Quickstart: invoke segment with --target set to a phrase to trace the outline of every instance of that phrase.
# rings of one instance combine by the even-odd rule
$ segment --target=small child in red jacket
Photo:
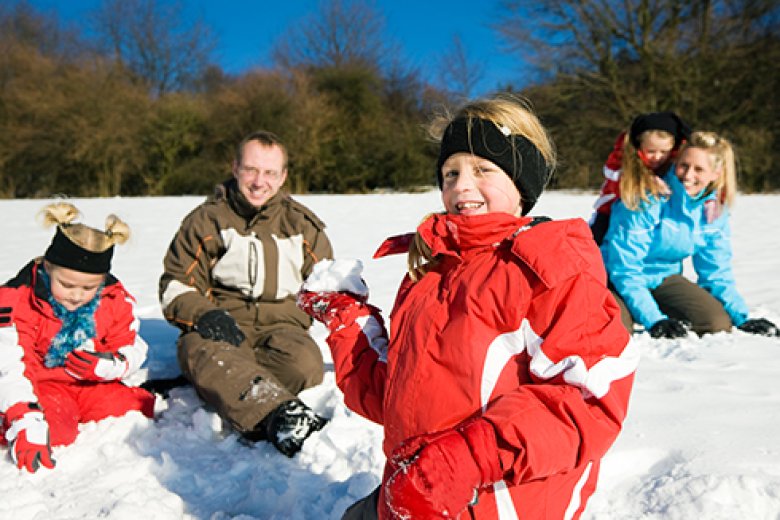
[[[368,304],[359,263],[340,260],[316,265],[299,296],[299,306],[328,327],[336,380],[349,408],[384,427],[383,449],[388,459],[380,488],[348,509],[344,519],[391,518],[579,518],[595,488],[601,459],[616,438],[625,417],[638,356],[607,287],[603,263],[586,223],[580,219],[556,221],[528,216],[547,183],[555,162],[552,142],[536,116],[518,98],[503,95],[466,104],[453,117],[441,116],[431,123],[431,134],[441,142],[436,172],[445,211],[427,216],[414,233],[386,242],[378,254],[408,251],[409,271],[398,291],[387,335],[378,309]]]
[[[683,143],[690,139],[691,128],[675,112],[655,112],[642,114],[634,118],[628,132],[622,132],[618,137],[603,169],[604,179],[599,196],[594,204],[595,211],[591,218],[590,226],[596,243],[600,245],[608,228],[612,204],[621,197],[621,185],[628,182],[633,184],[622,190],[628,194],[648,192],[656,196],[668,194],[668,188],[660,178],[665,174]],[[633,172],[633,175],[623,176],[621,172]],[[634,186],[637,178],[640,185]]]
[[[129,236],[129,227],[113,214],[107,218],[105,232],[74,222],[80,212],[68,202],[48,205],[42,212],[46,225],[57,225],[57,230],[43,258],[36,258],[0,288],[0,442],[9,444],[11,456],[18,467],[34,473],[40,466],[54,468],[51,446],[72,444],[78,435],[78,424],[138,410],[148,417],[153,417],[154,396],[144,389],[127,386],[120,381],[141,367],[146,358],[147,346],[138,333],[139,321],[134,313],[135,301],[118,280],[109,273],[115,243],[124,243]]]

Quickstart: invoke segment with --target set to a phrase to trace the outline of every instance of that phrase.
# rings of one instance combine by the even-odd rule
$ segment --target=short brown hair
[[[288,154],[286,146],[278,136],[272,132],[263,130],[259,130],[251,133],[244,137],[238,145],[236,149],[235,158],[236,163],[240,165],[242,161],[243,151],[246,144],[252,141],[256,141],[267,147],[277,146],[282,150],[284,162],[283,167],[286,168],[288,161]]]

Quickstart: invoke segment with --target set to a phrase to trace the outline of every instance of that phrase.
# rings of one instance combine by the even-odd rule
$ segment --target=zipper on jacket
[[[255,242],[249,240],[248,269],[248,279],[250,286],[250,294],[254,295],[257,282],[257,275],[259,254]]]

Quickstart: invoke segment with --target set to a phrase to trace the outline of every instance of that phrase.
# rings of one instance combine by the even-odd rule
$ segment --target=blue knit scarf
[[[94,315],[98,305],[103,287],[102,283],[92,300],[72,311],[67,310],[63,305],[56,301],[51,293],[51,281],[44,268],[38,270],[48,293],[48,301],[52,307],[55,316],[61,320],[62,326],[60,330],[52,340],[44,360],[45,366],[51,368],[64,365],[67,355],[88,340],[96,335],[96,329]]]

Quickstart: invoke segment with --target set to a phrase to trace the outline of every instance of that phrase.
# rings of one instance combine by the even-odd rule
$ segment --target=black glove
[[[222,341],[227,342],[237,347],[246,339],[245,335],[236,323],[233,317],[223,309],[213,309],[203,314],[197,321],[194,328],[203,338],[218,341]]]
[[[779,336],[780,334],[776,325],[770,321],[764,318],[755,318],[747,320],[737,327],[743,331],[752,334],[768,336]]]
[[[295,399],[283,403],[276,408],[260,423],[259,427],[265,430],[265,436],[280,452],[289,457],[293,456],[300,451],[305,440],[314,432],[322,429],[327,422],[325,418],[319,416],[299,399]]]
[[[686,326],[680,321],[673,318],[666,318],[661,320],[660,320],[651,326],[648,331],[652,338],[666,338],[670,339],[679,338],[687,336],[688,330]]]

